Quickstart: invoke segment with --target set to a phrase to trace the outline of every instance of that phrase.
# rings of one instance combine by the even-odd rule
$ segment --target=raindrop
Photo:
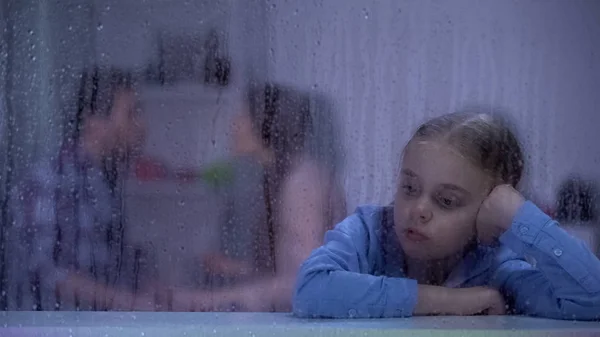
[[[100,31],[103,29],[103,25],[104,24],[100,23],[97,25],[97,30]]]
[[[369,19],[369,13],[367,9],[368,8],[363,8],[363,14],[365,19]]]
[[[28,34],[31,35],[35,34],[34,33],[33,30],[29,29],[31,30],[28,30]]]

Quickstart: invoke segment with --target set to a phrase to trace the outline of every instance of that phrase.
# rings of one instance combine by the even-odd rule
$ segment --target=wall
[[[237,1],[219,0],[188,1],[184,0],[167,1],[163,0],[149,0],[142,3],[134,0],[96,0],[98,22],[97,27],[96,59],[102,63],[125,66],[144,66],[156,53],[155,38],[159,31],[192,35],[196,34],[202,38],[210,28],[215,27],[223,32],[220,42],[225,42],[235,67],[232,72],[235,84],[242,83],[246,77],[264,73],[266,65],[264,2],[260,0]]]
[[[386,202],[392,199],[398,154],[413,129],[426,118],[466,106],[498,107],[513,114],[527,151],[530,168],[526,188],[544,203],[551,200],[557,184],[567,173],[578,172],[600,179],[600,148],[593,146],[598,140],[597,130],[600,123],[600,96],[597,91],[600,84],[600,3],[596,1],[572,1],[552,0],[544,1],[392,0],[370,1],[360,0],[282,1],[268,0],[269,34],[274,56],[270,61],[270,71],[274,79],[324,90],[337,99],[344,129],[344,142],[348,148],[346,185],[350,208],[365,202]]]

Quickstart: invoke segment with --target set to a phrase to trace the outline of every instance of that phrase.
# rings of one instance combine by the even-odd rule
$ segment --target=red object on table
[[[153,181],[166,179],[168,175],[168,170],[166,166],[161,161],[148,157],[141,157],[136,160],[134,168],[135,177],[139,180],[144,181]]]
[[[199,177],[198,169],[181,169],[173,172],[168,167],[168,166],[161,161],[150,157],[141,157],[136,160],[134,167],[134,174],[137,179],[141,181],[175,180],[182,182],[192,182],[198,179]]]

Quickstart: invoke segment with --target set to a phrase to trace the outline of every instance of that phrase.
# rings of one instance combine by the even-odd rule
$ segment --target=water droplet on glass
[[[97,30],[100,31],[103,29],[103,24],[99,23],[97,26]]]

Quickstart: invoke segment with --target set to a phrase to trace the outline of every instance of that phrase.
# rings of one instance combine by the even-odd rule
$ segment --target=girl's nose
[[[420,198],[413,207],[412,212],[412,220],[420,224],[425,224],[430,221],[433,215],[429,204],[424,198]]]

